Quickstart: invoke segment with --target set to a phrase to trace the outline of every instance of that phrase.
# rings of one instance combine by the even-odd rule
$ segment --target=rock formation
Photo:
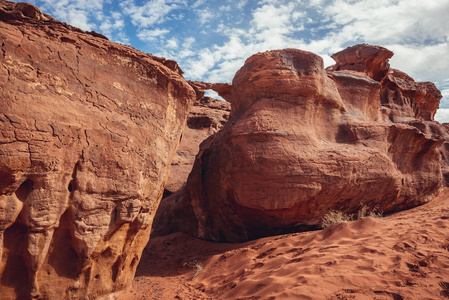
[[[165,187],[166,191],[166,195],[172,194],[182,188],[186,182],[195,160],[195,157],[199,150],[200,143],[223,127],[228,119],[231,107],[230,103],[204,96],[204,90],[195,83],[191,82],[190,83],[197,93],[197,100],[192,107],[187,118],[187,125],[182,134],[182,140],[171,165],[169,177]]]
[[[195,98],[195,91],[181,76],[182,72],[175,62],[142,53],[130,47],[110,42],[97,33],[85,32],[60,22],[42,13],[33,5],[0,0],[0,7],[0,229],[0,290],[4,299],[98,299],[127,289],[130,285],[142,251],[148,241],[153,217],[163,192],[169,166],[175,154],[187,117],[187,113]]]
[[[206,139],[220,130],[226,123],[229,117],[231,106],[229,102],[222,101],[205,96],[205,89],[213,89],[218,92],[216,88],[218,85],[220,88],[230,86],[226,84],[212,84],[200,82],[189,82],[196,91],[197,99],[189,113],[187,121],[187,126],[183,132],[180,145],[172,162],[168,179],[165,188],[164,197],[169,197],[162,199],[153,223],[158,225],[152,229],[151,237],[169,234],[175,228],[184,228],[186,231],[189,222],[185,223],[185,217],[193,213],[186,213],[183,208],[177,206],[176,197],[170,197],[176,192],[182,192],[192,168],[201,143]]]
[[[218,95],[224,99],[228,102],[232,101],[231,95],[232,89],[232,85],[228,83],[212,83],[193,81],[189,81],[190,85],[191,84],[195,91],[197,95],[197,100],[199,100],[204,96],[205,92],[205,90],[212,90],[218,93]]]
[[[313,53],[292,49],[272,51],[253,55],[235,75],[232,85],[232,107],[230,119],[223,129],[203,142],[185,189],[171,196],[171,210],[179,218],[167,225],[171,231],[188,231],[200,238],[217,241],[241,241],[303,226],[310,227],[318,226],[323,216],[331,210],[338,210],[351,215],[363,207],[370,210],[377,209],[385,212],[405,209],[423,204],[440,192],[444,184],[442,172],[441,146],[447,134],[440,124],[432,121],[442,95],[432,83],[417,83],[405,73],[389,68],[388,59],[394,54],[385,48],[359,44],[334,55],[337,64],[325,70],[322,59]]]

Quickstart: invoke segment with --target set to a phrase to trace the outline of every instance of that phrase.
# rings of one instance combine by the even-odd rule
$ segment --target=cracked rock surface
[[[86,32],[57,21],[29,4],[0,1],[0,258],[0,289],[4,298],[87,299],[107,298],[130,287],[142,250],[148,241],[153,217],[162,195],[170,164],[178,146],[182,130],[185,125],[189,107],[195,99],[195,91],[181,76],[182,72],[175,62],[142,53],[130,47],[113,43],[95,32]]]

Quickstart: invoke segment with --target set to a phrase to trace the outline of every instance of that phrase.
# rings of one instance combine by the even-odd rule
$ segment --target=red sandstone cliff
[[[236,74],[232,84],[230,120],[223,129],[203,142],[185,189],[167,199],[172,205],[167,205],[178,218],[170,218],[170,212],[160,210],[165,216],[161,226],[170,232],[179,230],[193,233],[197,237],[217,241],[241,241],[298,227],[317,227],[324,215],[331,210],[340,210],[347,214],[355,213],[362,207],[388,212],[412,207],[425,203],[440,192],[444,185],[442,167],[441,146],[448,135],[440,124],[432,121],[442,95],[432,83],[417,83],[404,73],[389,68],[388,59],[394,54],[385,48],[366,45],[357,45],[334,55],[336,65],[324,71],[322,59],[313,53],[292,49],[265,52],[253,55]]]
[[[162,196],[169,166],[175,154],[187,117],[187,113],[195,98],[195,91],[181,76],[181,71],[175,62],[145,54],[129,47],[110,42],[99,34],[84,32],[45,15],[32,5],[1,0],[0,5],[0,234],[0,287],[2,298],[77,299],[96,299],[126,290],[130,286],[143,249],[148,241],[153,217]]]

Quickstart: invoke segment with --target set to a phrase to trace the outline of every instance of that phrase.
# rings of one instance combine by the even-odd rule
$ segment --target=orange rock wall
[[[178,146],[189,108],[195,98],[195,92],[183,78],[176,63],[142,53],[130,47],[113,43],[95,33],[86,33],[55,20],[31,5],[0,1],[0,258],[0,289],[4,298],[97,299],[121,292],[130,286],[142,251],[148,241],[153,217],[163,192],[170,164]]]

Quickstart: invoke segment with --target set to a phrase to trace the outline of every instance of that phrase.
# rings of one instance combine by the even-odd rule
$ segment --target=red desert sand
[[[180,233],[152,239],[144,251],[131,290],[118,298],[119,300],[134,299],[442,299],[449,298],[449,189],[445,189],[439,196],[425,205],[380,218],[366,217],[347,223],[333,225],[324,230],[269,237],[238,244],[205,242]]]

